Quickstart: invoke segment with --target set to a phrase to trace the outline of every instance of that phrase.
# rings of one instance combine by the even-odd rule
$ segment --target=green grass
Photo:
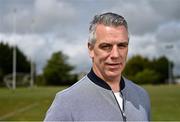
[[[61,90],[65,88],[66,87],[38,87],[33,89],[27,88],[17,88],[15,91],[4,88],[0,88],[0,120],[7,120],[5,121],[14,120],[24,120],[28,121],[35,120],[43,120],[46,112],[55,96],[56,93]],[[149,92],[151,100],[152,112],[152,120],[180,120],[180,115],[179,117],[180,109],[180,85],[166,85],[154,86],[148,85],[146,86],[142,86]]]
[[[159,86],[145,86],[145,88],[149,93],[151,100],[152,121],[153,120],[180,120],[180,85],[161,85]]]
[[[43,119],[48,108],[55,96],[56,92],[57,92],[65,88],[66,87],[39,87],[37,88],[32,88],[34,89],[26,88],[18,88],[15,90],[10,90],[5,88],[1,88],[0,91],[0,120],[43,120]]]

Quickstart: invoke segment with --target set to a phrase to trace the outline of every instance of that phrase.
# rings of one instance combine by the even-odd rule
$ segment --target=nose
[[[117,45],[114,45],[111,51],[111,58],[118,58],[120,54],[119,55],[119,51]]]

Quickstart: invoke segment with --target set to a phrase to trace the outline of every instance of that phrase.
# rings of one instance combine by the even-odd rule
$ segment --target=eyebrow
[[[119,44],[127,44],[125,43],[129,44],[129,40],[123,40],[123,41],[116,43]],[[107,42],[109,41],[105,41],[99,44],[114,44],[109,42]]]

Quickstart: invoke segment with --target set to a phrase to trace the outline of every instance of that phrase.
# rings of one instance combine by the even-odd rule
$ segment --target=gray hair
[[[123,16],[113,13],[109,12],[108,13],[104,13],[99,15],[95,15],[93,19],[90,24],[89,31],[89,36],[88,43],[93,44],[95,44],[96,40],[96,28],[98,24],[102,24],[106,26],[114,26],[112,27],[124,26],[128,31],[128,26],[126,21]]]

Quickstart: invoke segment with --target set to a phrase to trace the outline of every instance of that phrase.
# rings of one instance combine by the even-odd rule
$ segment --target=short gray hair
[[[99,15],[95,15],[93,19],[90,24],[89,31],[89,36],[88,43],[93,44],[95,44],[96,40],[96,28],[98,24],[102,24],[106,26],[114,26],[112,27],[124,26],[127,30],[128,32],[128,27],[127,22],[124,18],[123,16],[113,13],[109,12],[108,13],[104,13]]]

